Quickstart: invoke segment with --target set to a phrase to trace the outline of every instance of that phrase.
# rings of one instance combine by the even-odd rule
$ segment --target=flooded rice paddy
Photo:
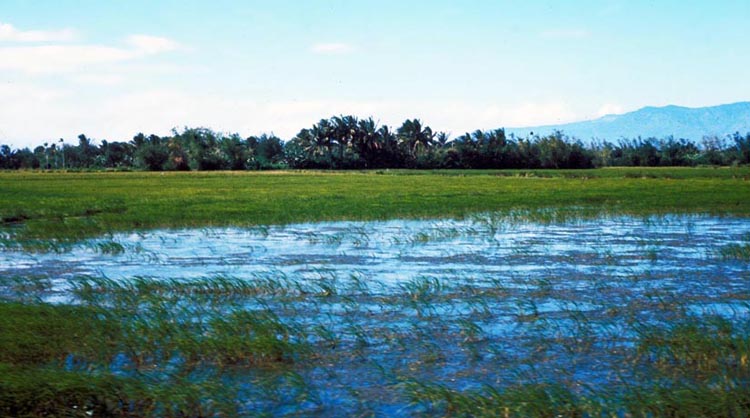
[[[377,222],[337,222],[242,229],[220,228],[114,234],[51,252],[32,252],[8,245],[0,253],[0,293],[4,298],[88,305],[135,312],[122,321],[138,322],[149,349],[120,350],[108,360],[107,367],[124,376],[137,376],[159,385],[187,372],[193,382],[209,382],[220,388],[221,397],[241,414],[366,415],[409,415],[427,413],[471,412],[487,399],[502,399],[503,411],[517,411],[508,394],[519,388],[543,388],[545,402],[576,403],[570,399],[586,399],[595,410],[629,411],[624,399],[662,387],[715,387],[723,393],[750,388],[747,354],[750,325],[750,261],[741,250],[750,246],[750,220],[744,218],[675,215],[646,218],[616,216],[552,223],[542,223],[487,214],[460,220],[400,220]],[[264,361],[199,352],[194,366],[175,335],[189,336],[198,346],[210,344],[209,336],[220,334],[218,322],[247,311],[274,324],[269,338],[282,344]],[[232,336],[253,334],[233,321]],[[690,352],[707,338],[711,352]],[[696,331],[683,341],[685,329]],[[463,395],[474,405],[460,404]]]

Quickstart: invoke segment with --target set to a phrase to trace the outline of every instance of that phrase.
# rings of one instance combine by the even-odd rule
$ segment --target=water
[[[48,254],[0,251],[0,275],[48,276],[60,279],[83,275],[103,276],[113,279],[125,279],[137,276],[164,279],[228,276],[250,280],[263,273],[276,272],[295,277],[316,277],[322,270],[344,278],[354,272],[392,287],[416,277],[457,273],[462,277],[498,278],[511,287],[550,275],[569,275],[572,281],[565,286],[576,287],[578,277],[596,275],[619,277],[648,273],[684,291],[692,291],[690,283],[712,277],[721,278],[721,289],[747,290],[745,261],[720,261],[715,251],[725,245],[742,242],[750,231],[748,219],[696,216],[669,216],[649,219],[618,217],[559,224],[511,223],[480,217],[464,220],[432,221],[338,222],[281,226],[258,229],[217,228],[205,229],[159,230],[142,233],[116,234],[105,239],[89,240],[67,252]],[[125,250],[114,254],[103,252],[99,246],[118,243]]]
[[[119,282],[142,276],[156,281],[177,280],[188,282],[223,276],[251,283],[272,280],[290,292],[282,296],[271,294],[247,299],[245,307],[271,309],[280,319],[306,330],[313,345],[324,341],[312,331],[321,327],[337,337],[336,349],[320,348],[320,358],[296,370],[316,391],[314,405],[283,406],[293,413],[331,415],[333,411],[341,414],[414,412],[393,384],[406,378],[437,382],[457,390],[561,379],[612,388],[637,373],[627,368],[632,363],[639,332],[631,324],[665,324],[680,316],[720,316],[738,324],[747,324],[750,317],[750,260],[723,258],[719,250],[728,245],[748,242],[750,219],[708,216],[612,217],[547,224],[512,220],[487,214],[463,220],[398,220],[379,222],[336,222],[243,229],[231,228],[165,230],[119,234],[87,241],[60,254],[0,250],[0,277],[19,277],[48,282],[50,286],[23,292],[37,292],[41,300],[71,302],[70,283],[82,276],[105,277]],[[0,289],[7,297],[20,292],[7,282]],[[242,401],[253,405],[254,394]]]

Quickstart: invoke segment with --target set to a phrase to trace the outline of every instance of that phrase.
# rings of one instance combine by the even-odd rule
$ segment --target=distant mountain
[[[671,136],[698,141],[705,136],[717,135],[721,137],[738,132],[745,134],[750,132],[750,101],[709,107],[691,108],[672,105],[661,107],[647,107],[631,112],[619,115],[607,115],[594,120],[557,125],[517,128],[507,128],[506,133],[526,138],[531,132],[544,136],[558,129],[568,136],[577,138],[587,142],[593,139],[605,139],[613,142],[621,138],[653,137],[660,138]]]

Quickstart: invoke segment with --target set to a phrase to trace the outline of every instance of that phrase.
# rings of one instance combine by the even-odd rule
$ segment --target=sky
[[[373,118],[381,124],[397,127],[407,118],[419,118],[435,130],[458,135],[473,130],[566,123],[653,106],[672,104],[697,107],[750,100],[750,26],[750,0],[681,1],[609,0],[587,1],[420,0],[191,1],[0,0],[0,143],[16,148],[31,147],[62,138],[73,143],[81,132],[94,140],[129,141],[136,133],[166,135],[174,128],[203,127],[244,136],[273,133],[286,140],[323,118],[344,114]]]

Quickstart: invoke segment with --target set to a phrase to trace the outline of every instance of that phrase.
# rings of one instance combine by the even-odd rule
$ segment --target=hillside
[[[661,107],[647,107],[631,112],[619,115],[607,115],[594,120],[555,125],[515,128],[507,128],[505,133],[526,136],[531,133],[545,135],[556,130],[562,130],[566,135],[588,141],[592,139],[616,140],[620,138],[651,137],[661,138],[672,135],[677,138],[684,138],[697,141],[708,135],[724,136],[737,132],[744,134],[750,131],[750,102],[740,102],[731,104],[697,108],[691,108],[672,105]]]

